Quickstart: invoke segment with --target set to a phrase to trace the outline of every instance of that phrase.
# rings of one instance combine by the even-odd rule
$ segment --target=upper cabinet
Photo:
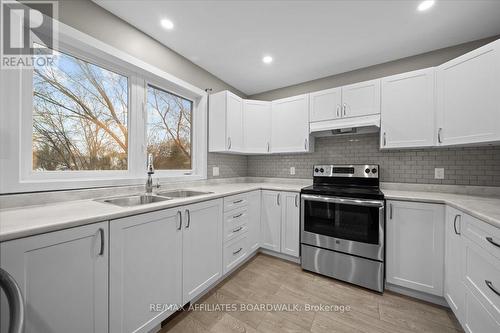
[[[383,78],[381,82],[382,103],[381,114],[380,148],[386,148],[426,147],[435,145],[435,93],[435,68],[429,68]]]
[[[236,95],[228,91],[224,91],[210,95],[209,101],[209,152],[243,152],[243,100]]]
[[[312,146],[309,140],[309,95],[305,94],[273,101],[272,104],[272,112],[271,149],[271,153],[277,153],[302,152],[308,152]]]
[[[364,116],[380,114],[380,102],[381,98],[380,83],[380,79],[379,79],[357,83],[342,87],[342,117],[344,118]]]
[[[500,39],[484,46],[437,67],[437,132],[439,145],[458,145],[500,141]]]
[[[271,137],[271,102],[251,100],[245,100],[243,103],[243,131],[245,152],[252,154],[263,154],[270,153]]]
[[[310,94],[310,122],[317,122],[322,121],[333,120],[341,117],[342,92],[341,88],[334,88],[311,93]]]

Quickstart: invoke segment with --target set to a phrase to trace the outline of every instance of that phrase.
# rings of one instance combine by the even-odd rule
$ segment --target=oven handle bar
[[[342,204],[353,205],[373,207],[383,207],[385,202],[377,200],[353,199],[349,198],[331,197],[313,195],[303,194],[300,197],[304,200],[324,202],[331,203],[338,203]]]

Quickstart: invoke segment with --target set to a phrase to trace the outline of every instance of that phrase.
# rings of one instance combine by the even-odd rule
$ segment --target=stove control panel
[[[379,165],[315,165],[313,168],[313,177],[348,177],[371,178],[379,178]]]

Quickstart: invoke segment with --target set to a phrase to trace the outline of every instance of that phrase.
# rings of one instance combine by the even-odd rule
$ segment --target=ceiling
[[[496,0],[437,0],[434,7],[424,12],[416,11],[420,1],[406,0],[396,0],[275,1],[154,1],[93,0],[98,4],[244,93],[250,95],[340,73],[495,35],[500,33],[500,1]],[[160,19],[169,18],[176,26],[168,32],[160,25]],[[264,64],[261,59],[265,55],[272,55],[274,61],[270,64]]]

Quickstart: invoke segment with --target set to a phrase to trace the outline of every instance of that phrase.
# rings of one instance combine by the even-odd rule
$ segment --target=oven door
[[[384,262],[384,245],[385,205],[383,200],[370,200],[312,195],[302,194],[301,199],[301,243],[355,255]]]

